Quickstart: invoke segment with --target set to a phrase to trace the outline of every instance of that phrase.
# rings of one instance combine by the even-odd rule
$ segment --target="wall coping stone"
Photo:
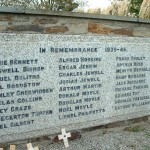
[[[104,15],[85,13],[72,12],[66,11],[56,11],[44,10],[38,9],[40,10],[34,9],[29,9],[18,7],[0,7],[0,14],[3,13],[10,13],[19,14],[36,15],[43,15],[52,16],[69,17],[76,18],[93,19],[108,20],[121,21],[126,22],[130,22],[141,23],[150,24],[150,19],[135,18],[131,17],[126,17],[110,15]]]

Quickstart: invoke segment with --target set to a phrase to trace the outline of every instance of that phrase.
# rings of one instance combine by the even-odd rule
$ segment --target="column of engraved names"
[[[98,57],[94,56],[95,57],[90,57],[91,51],[85,51],[87,57],[82,56],[80,52],[79,56],[81,57],[69,57],[65,58],[61,57],[59,59],[59,67],[58,65],[59,73],[59,111],[59,119],[63,119],[74,118],[90,115],[96,114],[104,112],[104,108],[96,108],[96,101],[101,101],[100,92],[102,85],[100,78],[104,73],[101,68],[98,67],[98,64],[100,64],[102,60],[102,57]],[[95,47],[95,52],[96,54],[97,50]]]
[[[10,59],[12,58],[4,60],[0,60],[0,123],[0,129],[4,129],[14,127],[25,126],[34,124],[37,117],[41,115],[48,115],[52,114],[52,110],[48,110],[36,111],[33,110],[33,103],[35,106],[35,102],[38,106],[38,102],[40,102],[44,100],[42,96],[40,96],[42,95],[54,92],[52,88],[45,88],[41,86],[41,76],[40,74],[45,71],[46,68],[40,64],[38,59]]]
[[[149,88],[148,84],[146,80],[147,72],[149,72],[150,70],[150,68],[146,67],[145,68],[144,62],[146,61],[146,57],[144,56],[130,56],[128,57],[116,57],[116,76],[115,95],[115,105],[114,109],[117,110],[126,109],[150,104],[150,96],[148,92],[148,88]],[[144,96],[143,94],[144,92]]]

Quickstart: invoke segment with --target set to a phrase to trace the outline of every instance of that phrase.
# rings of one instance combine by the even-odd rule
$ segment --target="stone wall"
[[[79,35],[97,35],[116,36],[120,36],[143,37],[150,37],[150,20],[144,20],[136,18],[123,17],[109,16],[91,14],[87,14],[68,12],[59,12],[36,10],[3,8],[0,8],[0,33],[31,33],[54,34]],[[89,131],[89,130],[113,128],[115,127],[127,125],[134,123],[143,122],[147,121],[150,117],[146,116],[145,117],[114,123],[83,130],[79,132],[72,132],[72,139],[80,138],[80,133],[83,132]],[[58,137],[54,135],[50,137],[46,136],[35,139],[30,139],[31,142],[47,140],[51,140],[53,142],[58,142]],[[5,147],[8,143],[5,146],[5,142],[4,145],[0,145],[1,146]]]
[[[134,18],[125,17],[107,16],[103,15],[87,14],[80,13],[66,12],[54,12],[48,11],[26,10],[16,10],[5,8],[5,14],[2,8],[2,11],[0,8],[0,32],[3,33],[9,32],[10,33],[33,33],[54,34],[69,34],[73,35],[78,34],[89,34],[87,35],[95,34],[113,36],[127,36],[150,37],[150,20],[145,20]]]

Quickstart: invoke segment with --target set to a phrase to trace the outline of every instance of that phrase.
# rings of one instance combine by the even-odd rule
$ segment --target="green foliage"
[[[55,0],[53,3],[53,5],[50,4],[50,6],[54,6],[50,8],[52,9],[50,10],[61,10],[68,11],[72,11],[78,7],[80,5],[77,3],[73,1],[75,0]]]
[[[150,150],[150,147],[146,145],[144,146],[144,150]]]
[[[78,7],[79,5],[79,3],[74,0],[1,0],[0,2],[0,6],[8,6],[13,7],[17,6],[25,8],[38,9],[56,10],[61,11],[72,11]]]
[[[150,139],[150,133],[146,133],[145,136],[145,137]]]
[[[133,16],[138,17],[139,17],[140,8],[143,1],[144,0],[131,0],[131,3],[130,12]]]

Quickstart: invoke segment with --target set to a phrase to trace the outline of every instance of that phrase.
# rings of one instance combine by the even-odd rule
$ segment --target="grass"
[[[128,127],[124,128],[124,131],[133,132],[140,132],[145,130],[145,128],[140,126],[135,126],[133,127]]]
[[[150,146],[147,146],[145,145],[143,150],[150,150]]]

